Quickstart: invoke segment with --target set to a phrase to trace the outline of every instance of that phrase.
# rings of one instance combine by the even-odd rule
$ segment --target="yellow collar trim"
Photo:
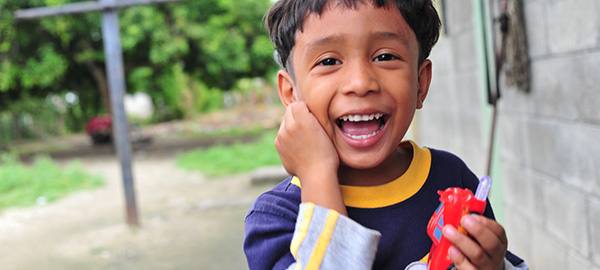
[[[429,149],[420,147],[414,141],[403,141],[399,147],[413,147],[413,158],[407,171],[401,176],[395,180],[385,184],[376,186],[350,186],[340,185],[341,190],[346,206],[361,208],[377,208],[384,207],[399,203],[411,197],[417,193],[425,183],[429,173],[431,164],[431,154]],[[291,183],[300,187],[300,182],[298,178],[294,176]]]

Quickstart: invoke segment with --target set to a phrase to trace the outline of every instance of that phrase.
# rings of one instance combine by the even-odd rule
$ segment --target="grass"
[[[235,143],[231,145],[227,145],[219,144],[206,149],[198,149],[187,152],[178,156],[176,162],[178,167],[188,170],[198,170],[211,177],[247,172],[263,166],[276,165],[282,164],[273,143],[276,136],[276,131],[271,130],[264,133],[257,141],[250,143]]]
[[[103,181],[101,177],[88,174],[82,171],[80,162],[73,162],[64,168],[59,167],[51,158],[42,156],[36,158],[32,166],[27,166],[18,161],[15,155],[5,154],[0,155],[0,209],[4,209],[16,206],[24,206],[33,205],[34,203],[43,204],[57,200],[75,191],[89,189],[103,185]]]

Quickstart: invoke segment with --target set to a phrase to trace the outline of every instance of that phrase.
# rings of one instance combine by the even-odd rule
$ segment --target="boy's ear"
[[[288,72],[284,70],[280,70],[277,75],[278,89],[280,99],[285,108],[290,104],[296,101],[295,93],[294,84],[293,80],[291,76]]]
[[[418,84],[417,101],[417,109],[422,109],[424,101],[428,93],[429,88],[432,76],[432,65],[431,60],[427,59],[419,66]]]

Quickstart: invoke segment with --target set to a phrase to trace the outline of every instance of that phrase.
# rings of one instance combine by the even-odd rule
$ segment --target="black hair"
[[[297,30],[302,31],[304,20],[312,13],[322,14],[325,5],[330,1],[338,1],[338,4],[343,5],[349,8],[356,8],[361,3],[369,0],[279,0],[270,8],[265,17],[265,24],[269,33],[271,41],[275,46],[276,53],[275,55],[276,61],[285,68],[291,68],[291,64],[290,54],[295,42],[295,34]],[[387,8],[390,4],[394,3],[415,35],[419,46],[419,65],[428,57],[432,48],[437,41],[439,37],[440,28],[441,24],[439,16],[433,5],[432,0],[371,0],[374,5],[379,8]]]

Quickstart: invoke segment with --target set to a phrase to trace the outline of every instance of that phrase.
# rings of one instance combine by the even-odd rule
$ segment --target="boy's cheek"
[[[329,120],[329,118],[321,119],[317,118],[317,119],[321,126],[324,130],[327,135],[328,135],[329,139],[333,140],[334,136],[334,129],[335,127],[333,122],[332,124]]]
[[[327,112],[322,110],[322,106],[317,105],[316,106],[314,102],[312,103],[308,100],[304,102],[306,103],[308,108],[312,115],[316,118],[318,122],[325,131],[330,138],[333,138],[333,128],[335,128],[335,122],[332,123],[329,118],[329,116]]]
[[[331,121],[328,110],[331,105],[331,101],[332,97],[328,95],[323,93],[322,89],[325,87],[318,87],[310,86],[314,91],[305,91],[307,85],[297,85],[295,89],[295,95],[297,101],[303,101],[306,105],[311,113],[317,120],[320,125],[324,130],[330,139],[334,138],[335,121]]]

